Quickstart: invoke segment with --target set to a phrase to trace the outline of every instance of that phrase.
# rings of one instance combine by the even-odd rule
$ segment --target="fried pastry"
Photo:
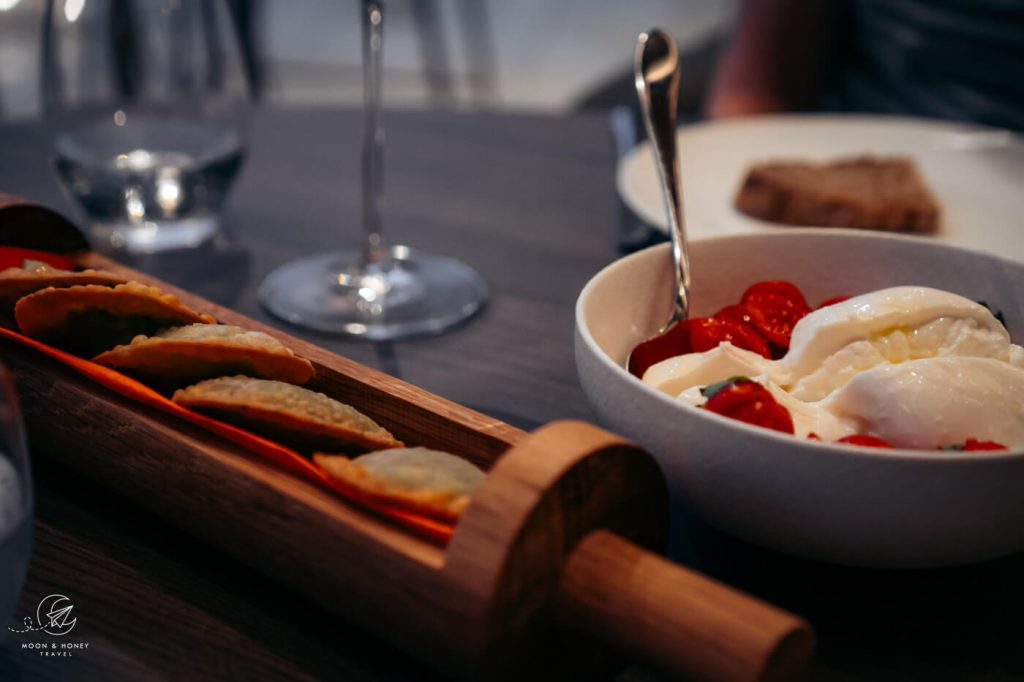
[[[232,376],[207,380],[175,392],[172,399],[179,404],[241,427],[305,453],[319,451],[364,452],[369,450],[399,447],[404,445],[371,419],[354,408],[320,393],[282,382],[241,376]]]
[[[194,311],[183,304],[174,296],[159,289],[136,282],[129,282],[112,288],[99,285],[83,285],[64,288],[47,288],[21,298],[15,306],[15,315],[18,326],[24,334],[33,338],[90,358],[100,352],[128,342],[139,334],[151,335],[164,328],[193,323],[214,324],[215,320],[211,316]]]
[[[127,282],[123,277],[109,272],[98,270],[71,271],[55,268],[46,263],[32,260],[25,260],[23,267],[12,267],[0,271],[0,314],[13,319],[14,306],[19,299],[27,295],[48,287],[61,288],[91,284],[111,287]]]
[[[409,508],[431,516],[454,520],[460,516],[468,505],[474,489],[485,478],[485,474],[473,464],[452,454],[420,447],[383,450],[370,453],[351,460],[343,456],[316,453],[313,460],[331,476],[358,489],[364,494],[376,500]]]
[[[147,383],[161,387],[180,387],[218,376],[242,375],[303,385],[315,375],[315,369],[309,361],[296,355],[276,339],[265,333],[228,325],[193,324],[165,329],[152,336],[138,335],[129,344],[121,345],[94,358],[95,362],[134,376]]]

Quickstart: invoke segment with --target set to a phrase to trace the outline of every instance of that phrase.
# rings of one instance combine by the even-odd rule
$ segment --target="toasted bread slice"
[[[803,226],[842,227],[921,233],[932,233],[939,227],[940,208],[914,163],[910,159],[861,157],[824,163],[785,161],[757,164],[750,169],[735,201],[737,209],[752,217],[771,222]]]

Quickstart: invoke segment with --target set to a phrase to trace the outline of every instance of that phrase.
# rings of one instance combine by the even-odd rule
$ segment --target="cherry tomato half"
[[[741,299],[741,303],[748,313],[754,328],[770,341],[784,348],[788,348],[793,328],[797,322],[811,311],[803,295],[795,285],[786,281],[763,281],[754,284],[745,291]]]
[[[821,309],[828,306],[843,302],[849,299],[849,296],[843,296],[841,295],[832,297],[821,302],[816,309]]]
[[[707,318],[694,318],[689,321],[689,330],[691,344],[694,352],[701,352],[715,348],[723,341],[728,341],[736,346],[759,354],[767,358],[772,357],[767,341],[753,329],[745,324],[727,319],[721,319],[717,317]]]
[[[717,319],[726,320],[749,326],[753,329],[751,318],[747,310],[741,304],[731,304],[724,307],[712,316]]]
[[[628,372],[641,379],[649,367],[661,361],[675,356],[693,352],[693,348],[690,340],[689,323],[683,322],[675,325],[663,334],[641,343],[632,350],[628,362]]]
[[[794,426],[788,410],[777,402],[768,390],[756,382],[746,379],[740,379],[723,387],[710,397],[703,407],[715,413],[754,425],[776,430],[785,433],[794,434]]]
[[[970,437],[966,441],[961,451],[980,451],[1003,450],[1008,450],[1006,446],[994,441],[979,441]]]
[[[891,444],[884,439],[865,434],[853,434],[855,435],[846,436],[837,440],[836,443],[841,443],[866,447],[885,448],[894,448]]]

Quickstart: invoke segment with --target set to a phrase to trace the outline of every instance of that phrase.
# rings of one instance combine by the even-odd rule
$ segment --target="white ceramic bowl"
[[[674,497],[715,526],[749,541],[799,556],[852,565],[887,567],[927,567],[967,563],[1024,550],[1024,452],[989,452],[958,453],[858,448],[798,439],[681,404],[635,379],[623,367],[631,349],[657,329],[667,315],[673,288],[669,248],[666,243],[625,257],[596,274],[582,291],[576,306],[576,363],[582,387],[603,425],[646,447],[661,463]],[[812,304],[830,297],[907,284],[930,286],[984,301],[1004,313],[1013,341],[1024,342],[1024,265],[923,240],[854,231],[782,228],[771,233],[723,236],[691,243],[693,315],[706,315],[737,299],[749,284],[764,279],[788,279],[800,287]]]

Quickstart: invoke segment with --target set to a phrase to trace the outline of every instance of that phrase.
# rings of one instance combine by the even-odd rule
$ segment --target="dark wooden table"
[[[573,305],[580,288],[595,271],[618,256],[613,154],[605,117],[549,117],[483,114],[393,113],[389,116],[385,220],[388,239],[458,257],[481,271],[494,289],[492,301],[479,317],[443,337],[376,345],[293,331],[335,351],[526,429],[562,417],[594,419],[576,381],[572,347]],[[60,592],[74,601],[78,622],[68,639],[90,645],[67,658],[45,658],[19,647],[26,637],[11,634],[0,651],[0,680],[67,679],[313,680],[431,679],[434,675],[387,644],[365,634],[143,511],[127,506],[35,452],[36,520],[33,556],[18,615],[33,613],[41,597]],[[685,562],[808,617],[818,629],[820,642],[814,680],[1024,680],[1024,555],[959,569],[901,572],[856,570],[797,560],[752,547],[686,517],[677,554]],[[272,267],[311,251],[358,244],[358,115],[351,111],[257,111],[252,118],[250,153],[223,218],[230,237],[189,255],[138,259],[132,264],[254,317],[268,319],[255,302],[255,287]],[[73,213],[50,173],[45,135],[33,126],[0,126],[0,188]],[[632,668],[619,677],[642,678],[647,674]]]

